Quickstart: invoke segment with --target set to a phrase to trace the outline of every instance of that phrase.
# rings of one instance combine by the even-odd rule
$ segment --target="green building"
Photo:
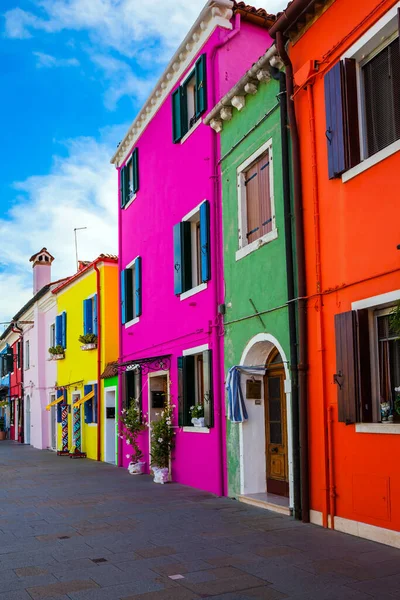
[[[288,136],[286,125],[286,94],[280,60],[273,46],[215,107],[205,120],[220,136],[220,154],[223,224],[223,248],[225,291],[225,373],[231,386],[227,398],[227,450],[228,494],[246,502],[264,506],[289,515],[294,508],[296,493],[293,424],[294,417],[291,359],[295,361],[295,316],[288,300],[294,297],[293,266],[286,263],[292,260],[292,237]],[[289,310],[292,310],[292,332],[289,326]],[[286,137],[282,145],[282,131]]]

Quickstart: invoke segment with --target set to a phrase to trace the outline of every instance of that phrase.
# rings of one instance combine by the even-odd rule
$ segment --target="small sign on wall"
[[[246,381],[246,398],[249,400],[261,400],[262,396],[262,383],[260,380],[248,379]]]

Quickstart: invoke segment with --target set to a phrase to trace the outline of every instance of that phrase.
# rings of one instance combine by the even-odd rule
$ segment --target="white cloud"
[[[113,149],[109,142],[110,138],[115,141],[126,126],[116,128],[109,128],[103,132],[102,141],[98,142],[91,138],[79,138],[65,142],[68,153],[68,157],[55,156],[51,173],[46,176],[33,176],[22,182],[15,183],[16,199],[6,219],[0,219],[0,235],[3,245],[2,263],[7,266],[0,274],[0,322],[14,315],[31,295],[32,279],[29,257],[44,246],[55,256],[52,275],[54,280],[75,273],[74,227],[89,227],[79,234],[79,257],[83,260],[93,260],[100,252],[117,254],[117,180],[115,170],[108,162]]]
[[[40,52],[33,52],[34,56],[36,56],[36,67],[39,68],[70,67],[68,66],[78,66],[80,65],[79,61],[75,58],[66,59],[54,57],[54,56]]]

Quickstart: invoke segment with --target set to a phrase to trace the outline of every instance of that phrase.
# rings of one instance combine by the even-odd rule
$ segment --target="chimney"
[[[54,257],[48,252],[46,248],[42,248],[38,253],[33,255],[30,259],[30,262],[32,262],[33,274],[33,295],[37,295],[35,294],[51,282],[51,267]]]

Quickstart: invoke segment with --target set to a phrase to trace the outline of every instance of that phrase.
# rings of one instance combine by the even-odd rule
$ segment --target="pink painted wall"
[[[169,96],[135,145],[139,148],[140,187],[135,201],[125,210],[120,210],[119,227],[120,270],[124,268],[139,254],[142,258],[143,313],[138,324],[121,329],[121,361],[171,354],[170,378],[172,403],[178,404],[177,373],[177,359],[187,349],[206,344],[213,350],[214,404],[215,426],[206,434],[177,430],[176,447],[172,464],[172,477],[174,481],[222,495],[226,493],[225,426],[224,382],[222,377],[223,353],[222,330],[217,311],[218,304],[223,302],[223,276],[220,241],[220,201],[214,182],[215,156],[218,151],[216,134],[202,123],[183,144],[172,144],[172,104]],[[209,200],[211,217],[212,273],[207,289],[183,301],[174,295],[174,271],[173,226],[205,199]],[[208,112],[265,51],[272,43],[267,31],[244,22],[238,34],[232,35],[230,41],[218,50],[216,59],[212,60],[213,50],[230,32],[217,28],[199,54],[207,53]],[[148,378],[143,376],[143,410],[148,411]],[[141,445],[149,465],[149,440],[147,432],[142,436]],[[126,467],[128,448],[120,441],[121,464]],[[195,63],[195,59],[180,81],[186,77]],[[175,424],[179,420],[176,409]]]

